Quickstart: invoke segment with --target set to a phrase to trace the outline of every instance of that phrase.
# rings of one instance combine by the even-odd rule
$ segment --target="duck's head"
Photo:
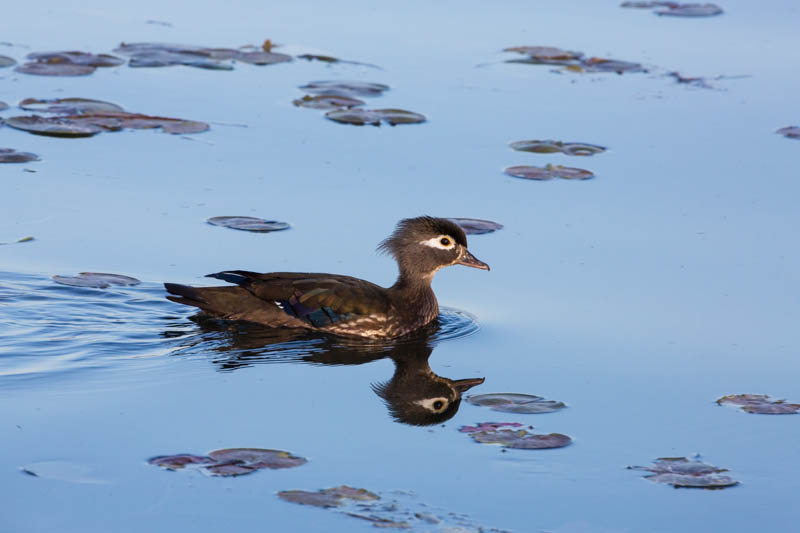
[[[489,271],[489,266],[472,255],[468,250],[466,236],[462,228],[448,219],[423,216],[401,220],[393,233],[379,245],[378,249],[393,256],[397,260],[402,276],[420,277],[430,279],[436,271],[443,267],[459,264]]]

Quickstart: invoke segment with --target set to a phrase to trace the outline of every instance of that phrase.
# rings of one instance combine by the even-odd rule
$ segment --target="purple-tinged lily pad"
[[[95,135],[105,130],[95,125],[78,123],[64,117],[43,117],[36,115],[26,116],[11,117],[4,120],[8,126],[35,134],[40,135],[63,137],[86,137]]]
[[[291,227],[288,223],[277,221],[267,220],[259,218],[246,216],[218,216],[207,219],[207,223],[218,226],[245,231],[258,232],[269,232],[285,230]]]
[[[661,16],[699,17],[706,17],[719,15],[724,12],[719,6],[709,3],[704,4],[678,4],[674,6],[665,6],[654,11],[655,14]]]
[[[800,410],[800,404],[787,403],[782,399],[774,400],[767,395],[749,394],[726,395],[716,400],[717,404],[735,406],[748,413],[755,414],[797,414]]]
[[[203,471],[208,474],[213,476],[228,477],[232,477],[250,474],[259,469],[253,466],[239,463],[220,463],[218,464],[212,464],[204,467]]]
[[[497,444],[507,448],[522,449],[547,449],[565,447],[573,441],[569,436],[557,433],[545,434],[534,434],[522,429],[503,429],[509,427],[520,427],[519,423],[484,423],[477,426],[463,426],[459,431],[469,433],[475,442],[487,444]]]
[[[159,456],[148,459],[148,464],[161,467],[173,471],[182,469],[188,465],[208,464],[213,462],[209,457],[203,456],[199,456],[188,454],[176,454],[178,455],[163,456]]]
[[[58,275],[51,277],[55,282],[60,284],[78,287],[95,288],[107,288],[112,285],[127,286],[132,286],[141,283],[138,279],[124,275],[90,272],[82,272],[75,276],[62,276]]]
[[[14,70],[21,73],[33,75],[48,76],[84,76],[92,74],[96,69],[94,66],[69,63],[43,63],[31,62],[17,66]]]
[[[333,80],[331,81],[313,81],[299,88],[309,93],[355,97],[359,96],[364,97],[372,97],[379,96],[391,87],[383,84],[358,81],[340,80]]]
[[[327,112],[325,117],[336,122],[360,126],[367,125],[379,126],[383,122],[387,123],[393,126],[400,124],[413,124],[425,122],[426,118],[424,115],[417,113],[400,109],[378,109],[374,110],[352,109],[338,109]]]
[[[242,463],[254,469],[279,469],[296,467],[306,463],[307,459],[293,455],[286,451],[254,448],[234,448],[232,449],[224,449],[212,451],[208,454],[210,458],[219,463]]]
[[[472,433],[486,431],[494,431],[498,430],[502,428],[513,427],[523,427],[523,424],[519,423],[509,423],[487,422],[477,424],[476,426],[462,426],[459,428],[459,432],[466,433]]]
[[[651,472],[653,474],[643,477],[653,482],[669,484],[675,487],[718,489],[734,486],[739,482],[722,473],[728,470],[684,457],[667,457],[655,459],[652,466],[629,466],[628,469]]]
[[[473,405],[488,407],[495,411],[522,414],[536,414],[553,412],[567,407],[563,402],[548,400],[538,396],[525,394],[513,393],[495,393],[491,394],[471,395],[466,400]]]
[[[26,98],[17,105],[24,110],[71,115],[89,114],[99,112],[124,112],[123,108],[119,105],[108,102],[90,99],[80,98],[69,98],[47,99]]]
[[[107,54],[94,54],[77,51],[58,51],[54,52],[36,52],[28,54],[26,58],[40,64],[66,64],[81,65],[95,67],[115,67],[126,63],[123,59]]]
[[[41,160],[36,154],[26,152],[19,152],[13,149],[5,148],[0,148],[0,163],[21,163]]]
[[[577,179],[582,180],[594,177],[593,173],[584,169],[549,164],[544,167],[540,167],[524,165],[508,167],[503,171],[510,176],[524,179],[537,180],[548,180],[556,177],[564,179]]]
[[[467,218],[449,218],[448,220],[455,223],[461,227],[467,235],[478,235],[491,233],[498,230],[503,229],[503,225],[499,223],[487,220]]]
[[[115,52],[130,56],[129,67],[160,67],[180,65],[215,70],[232,70],[234,66],[228,62],[232,60],[257,65],[267,65],[291,61],[291,56],[284,54],[272,53],[266,45],[260,50],[246,47],[240,49],[220,48],[212,48],[187,45],[160,43],[143,43],[121,43]]]
[[[299,99],[295,99],[293,102],[294,106],[325,110],[357,107],[365,104],[365,102],[355,98],[330,94],[321,94],[319,95],[306,95]]]
[[[561,141],[547,140],[525,140],[510,143],[510,147],[515,150],[520,151],[539,153],[563,153],[567,155],[578,156],[590,156],[595,154],[604,152],[606,148],[602,146],[585,143],[581,143],[571,142],[565,143]]]
[[[16,60],[10,57],[2,55],[0,55],[0,68],[4,68],[12,66],[16,64]]]
[[[104,131],[118,131],[124,128],[139,129],[148,129],[161,128],[164,133],[177,134],[199,133],[209,129],[208,124],[202,122],[165,117],[152,116],[115,110],[116,105],[112,103],[74,98],[64,104],[63,111],[58,111],[59,104],[43,110],[50,112],[64,112],[71,108],[78,108],[79,113],[70,115],[46,117],[35,115],[6,118],[6,123],[12,127],[40,135],[64,137],[82,137],[91,136]],[[48,101],[27,99],[28,105],[44,104]]]
[[[781,134],[791,139],[800,139],[800,127],[796,126],[790,126],[779,129],[775,133]]]
[[[345,503],[345,500],[366,501],[372,501],[380,499],[380,496],[365,489],[358,489],[344,485],[326,489],[324,489],[314,492],[298,490],[281,491],[277,494],[283,500],[299,504],[326,508],[337,507]]]

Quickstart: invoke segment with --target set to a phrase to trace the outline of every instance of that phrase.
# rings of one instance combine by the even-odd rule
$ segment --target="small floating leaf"
[[[148,464],[161,467],[172,471],[182,469],[188,465],[207,464],[212,462],[209,457],[186,454],[176,454],[178,455],[163,456],[159,456],[148,459]]]
[[[309,108],[326,110],[333,109],[350,108],[360,106],[365,104],[365,102],[355,98],[344,96],[329,94],[314,95],[316,96],[306,95],[299,99],[295,99],[292,103],[296,106]]]
[[[7,148],[0,148],[0,163],[21,163],[40,160],[40,158],[35,154],[27,152],[17,152],[16,150]]]
[[[68,63],[37,63],[33,62],[17,66],[14,70],[21,73],[33,75],[50,76],[83,76],[92,74],[97,68],[92,66]]]
[[[606,148],[601,146],[585,143],[565,143],[560,141],[546,140],[525,140],[510,143],[510,147],[515,150],[538,153],[556,153],[561,152],[567,155],[580,156],[590,156],[595,154],[604,152]]]
[[[582,180],[591,178],[595,175],[587,170],[578,168],[559,166],[561,165],[548,165],[541,167],[522,165],[518,166],[507,167],[504,171],[508,175],[519,178],[535,180],[548,180],[555,177],[566,179],[578,179]]]
[[[129,286],[137,285],[141,282],[138,279],[127,276],[115,274],[88,272],[82,272],[75,276],[62,276],[58,275],[51,277],[55,282],[60,284],[78,287],[97,288],[107,288],[112,285]]]
[[[486,427],[475,432],[471,426],[462,427],[459,431],[469,433],[475,442],[487,444],[497,444],[507,448],[524,449],[547,449],[564,447],[570,444],[572,440],[569,436],[557,433],[545,434],[533,434],[523,429],[501,429],[505,427],[519,427],[521,424],[513,423],[504,424],[498,423],[479,424],[478,428]]]
[[[724,12],[720,7],[714,4],[706,3],[708,4],[681,4],[666,6],[654,11],[655,15],[664,16],[699,17],[706,17],[719,15]]]
[[[666,457],[656,459],[651,466],[629,466],[628,469],[645,471],[654,473],[643,478],[654,482],[668,484],[678,487],[716,489],[729,487],[739,483],[727,475],[721,475],[722,471],[727,473],[727,469],[717,467],[702,462],[681,457]]]
[[[208,454],[210,458],[219,463],[243,463],[254,469],[277,469],[290,468],[302,465],[306,463],[307,459],[293,455],[286,451],[254,448],[235,448],[231,449],[224,449],[212,451]]]
[[[345,485],[337,487],[325,489],[313,492],[298,490],[281,491],[277,495],[282,499],[294,503],[326,508],[341,506],[345,500],[366,501],[372,501],[380,499],[380,496],[364,489],[358,489]]]
[[[80,124],[63,117],[43,117],[36,115],[30,116],[21,116],[8,118],[4,121],[8,126],[35,134],[42,135],[64,137],[88,137],[104,131],[103,128],[90,124]]]
[[[511,393],[496,393],[468,396],[467,401],[474,405],[489,407],[495,411],[523,414],[531,414],[546,413],[556,411],[567,407],[563,402],[548,400],[538,396],[525,394]]]
[[[779,129],[775,132],[783,135],[788,138],[795,139],[800,139],[800,127],[796,126],[790,126]]]
[[[125,63],[123,59],[107,54],[94,54],[77,51],[59,51],[55,52],[36,52],[28,54],[26,57],[38,63],[51,64],[64,64],[85,65],[95,67],[113,67],[121,65]]]
[[[77,98],[43,99],[27,98],[18,103],[19,107],[25,110],[72,115],[99,112],[124,112],[123,108],[119,105],[108,102],[90,99]]]
[[[218,216],[207,219],[207,223],[218,226],[221,226],[239,230],[255,232],[268,232],[285,230],[291,227],[288,223],[277,221],[267,220],[254,217],[244,216]]]
[[[467,218],[449,218],[449,220],[460,226],[467,235],[476,235],[487,234],[501,229],[505,226],[499,223],[487,220]]]
[[[583,55],[581,52],[569,51],[554,47],[542,46],[517,46],[504,49],[504,51],[517,52],[526,55],[533,61],[549,64],[559,64],[563,62],[567,62],[580,59]]]
[[[380,96],[384,91],[389,90],[389,86],[383,84],[357,81],[339,80],[331,81],[313,81],[299,88],[313,94],[322,94],[354,97],[359,96],[369,97]]]
[[[586,72],[614,72],[618,74],[622,74],[626,72],[648,72],[640,63],[638,63],[604,58],[594,57],[582,60],[581,65]]]
[[[724,396],[716,400],[717,404],[722,405],[728,405],[740,407],[743,411],[753,414],[797,414],[800,410],[800,404],[791,404],[782,399],[774,400],[767,395],[749,394],[738,394]]]
[[[426,117],[421,114],[399,109],[380,109],[374,110],[352,109],[338,109],[327,112],[325,116],[331,120],[341,123],[363,126],[368,125],[379,126],[381,122],[385,122],[393,126],[399,124],[412,124],[425,122]]]
[[[16,60],[10,57],[2,55],[0,55],[0,68],[4,68],[12,66],[16,64]]]

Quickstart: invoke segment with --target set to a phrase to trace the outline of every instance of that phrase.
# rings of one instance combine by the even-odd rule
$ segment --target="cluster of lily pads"
[[[520,151],[545,154],[556,153],[561,153],[572,156],[590,156],[606,151],[605,147],[586,143],[568,142],[549,140],[525,140],[511,143],[510,147],[515,150]],[[521,165],[506,167],[503,171],[508,175],[519,178],[541,181],[554,178],[583,180],[595,177],[591,171],[585,169],[548,164],[542,167],[527,165]]]
[[[211,476],[234,477],[253,473],[263,469],[283,469],[297,467],[309,462],[305,458],[296,456],[286,451],[256,448],[230,448],[213,451],[204,456],[188,454],[181,454],[155,457],[148,459],[149,464],[173,471],[189,468],[195,468]]]
[[[299,88],[309,93],[293,101],[294,106],[326,110],[325,117],[336,122],[361,126],[366,125],[380,126],[381,122],[393,126],[399,124],[411,124],[424,122],[427,118],[421,114],[401,109],[388,108],[384,109],[360,109],[366,102],[356,97],[373,97],[380,96],[391,87],[383,84],[358,81],[337,80],[331,81],[312,81]]]
[[[540,65],[562,66],[567,71],[574,72],[597,73],[607,72],[621,74],[625,73],[648,72],[640,63],[597,57],[586,57],[582,52],[565,50],[560,48],[548,46],[515,46],[506,48],[503,51],[518,53],[526,57],[507,60],[506,63],[516,63]]]

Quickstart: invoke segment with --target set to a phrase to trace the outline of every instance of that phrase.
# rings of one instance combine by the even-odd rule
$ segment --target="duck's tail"
[[[168,293],[167,299],[182,304],[197,307],[211,314],[222,316],[230,315],[236,308],[235,302],[248,295],[247,291],[239,287],[207,287],[199,288],[173,283],[163,283]]]

